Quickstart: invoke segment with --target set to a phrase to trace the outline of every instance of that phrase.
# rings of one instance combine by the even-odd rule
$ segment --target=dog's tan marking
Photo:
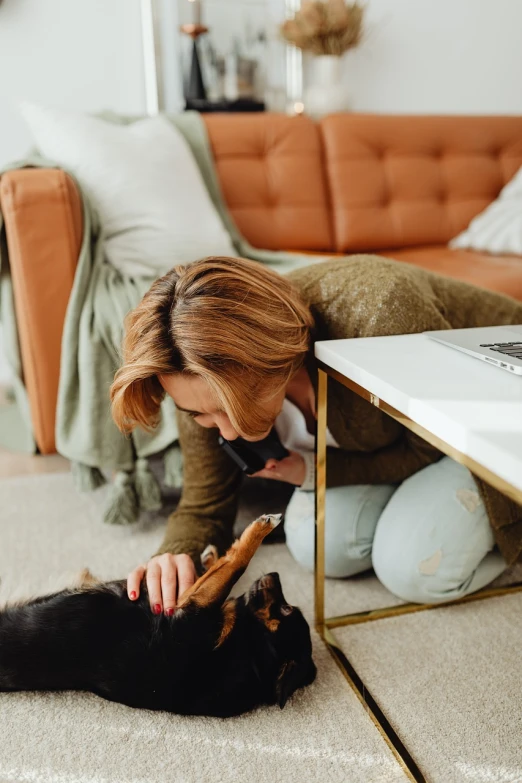
[[[78,589],[103,583],[90,572],[89,568],[86,567],[78,571],[66,571],[57,576],[50,578],[46,589],[51,593],[58,592],[65,589]]]
[[[178,604],[178,608],[183,608],[189,602],[193,602],[198,606],[203,607],[219,601],[224,601],[232,587],[244,571],[263,540],[281,521],[281,514],[277,515],[263,515],[250,524],[244,531],[239,539],[234,542],[225,555],[215,562],[211,568],[196,581],[194,585],[186,590]]]
[[[272,605],[273,601],[270,602],[270,603],[264,606],[260,609],[255,611],[255,615],[262,621],[265,626],[269,631],[274,632],[279,628],[280,620],[270,617],[270,609]]]
[[[88,568],[84,568],[79,571],[74,571],[70,570],[55,574],[50,576],[46,585],[44,584],[41,589],[29,593],[24,591],[23,588],[15,588],[7,595],[0,600],[0,610],[15,605],[21,606],[46,595],[52,595],[60,592],[64,590],[79,590],[83,588],[95,586],[104,583],[93,575]]]
[[[92,574],[88,568],[84,568],[77,576],[77,582],[74,586],[78,587],[93,586],[100,584],[104,582]]]
[[[221,646],[232,630],[236,620],[236,612],[235,601],[227,601],[223,606],[223,626],[218,640],[215,646],[216,649]]]

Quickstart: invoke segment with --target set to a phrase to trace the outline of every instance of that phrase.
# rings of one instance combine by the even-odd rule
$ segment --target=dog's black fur
[[[201,601],[189,599],[169,617],[152,614],[146,584],[143,580],[138,600],[132,601],[127,597],[126,580],[90,584],[8,605],[0,611],[0,691],[37,690],[87,690],[107,699],[138,708],[223,717],[240,714],[263,704],[279,704],[282,708],[293,691],[314,681],[316,669],[312,659],[309,627],[300,610],[287,604],[283,595],[278,574],[271,573],[256,581],[248,592],[238,598],[224,601],[231,585],[225,584],[226,593],[202,605]],[[235,581],[245,568],[240,564],[231,582]],[[217,578],[208,572],[209,580]]]

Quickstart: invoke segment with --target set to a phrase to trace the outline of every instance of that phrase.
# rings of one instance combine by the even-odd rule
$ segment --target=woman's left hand
[[[263,470],[250,475],[250,476],[263,478],[274,479],[299,486],[304,482],[306,475],[306,467],[304,459],[301,454],[290,450],[289,456],[279,461],[272,458],[268,459]]]

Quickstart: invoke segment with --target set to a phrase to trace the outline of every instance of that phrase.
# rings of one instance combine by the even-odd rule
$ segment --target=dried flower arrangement
[[[292,18],[285,21],[281,27],[281,32],[285,40],[303,51],[316,55],[333,55],[340,56],[348,50],[357,46],[362,41],[364,8],[356,2],[352,4],[346,4],[345,0],[306,0]]]

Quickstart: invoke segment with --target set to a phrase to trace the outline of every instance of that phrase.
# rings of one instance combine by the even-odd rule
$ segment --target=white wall
[[[4,0],[0,5],[0,166],[24,154],[32,141],[17,113],[16,101],[22,98],[65,107],[94,111],[106,108],[124,112],[142,112],[144,107],[144,88],[141,41],[140,0]]]
[[[522,0],[383,0],[367,0],[367,36],[360,48],[346,56],[343,70],[353,110],[398,113],[522,113],[522,47],[519,40],[522,27]],[[125,113],[142,113],[145,107],[140,15],[140,0],[3,0],[0,4],[0,166],[26,153],[32,141],[16,111],[16,101],[21,98],[92,111],[108,108]],[[284,0],[267,0],[268,13],[275,31],[277,20],[284,18]],[[165,58],[171,75],[177,62],[171,51]],[[6,375],[0,349],[0,381]],[[261,0],[245,0],[245,4],[256,5]],[[174,84],[170,104],[177,100]],[[206,0],[215,6],[221,0]],[[182,10],[186,0],[178,0]]]
[[[131,113],[142,113],[145,107],[140,12],[140,0],[4,0],[0,5],[0,167],[25,155],[31,145],[31,138],[17,112],[16,103],[20,98],[88,111],[107,109]],[[0,383],[5,383],[8,373],[2,354],[0,333]]]
[[[354,110],[391,112],[522,113],[520,30],[522,26],[522,2],[518,0],[436,0],[367,0],[368,31],[361,48],[348,54],[343,68]],[[108,108],[124,112],[141,112],[145,108],[141,41],[140,0],[4,0],[0,5],[0,166],[26,152],[31,140],[16,110],[16,100],[23,98],[93,111]],[[284,0],[268,0],[269,16],[275,22],[284,15]],[[244,0],[244,6],[256,6],[256,0]],[[175,59],[168,55],[170,70],[175,66]],[[223,11],[233,6],[225,2]],[[178,0],[182,9],[186,1]]]
[[[353,110],[388,113],[522,114],[522,48],[520,38],[522,27],[522,4],[521,0],[396,0],[368,0],[368,30],[366,39],[360,48],[348,54],[344,66],[344,76],[351,95]]]

